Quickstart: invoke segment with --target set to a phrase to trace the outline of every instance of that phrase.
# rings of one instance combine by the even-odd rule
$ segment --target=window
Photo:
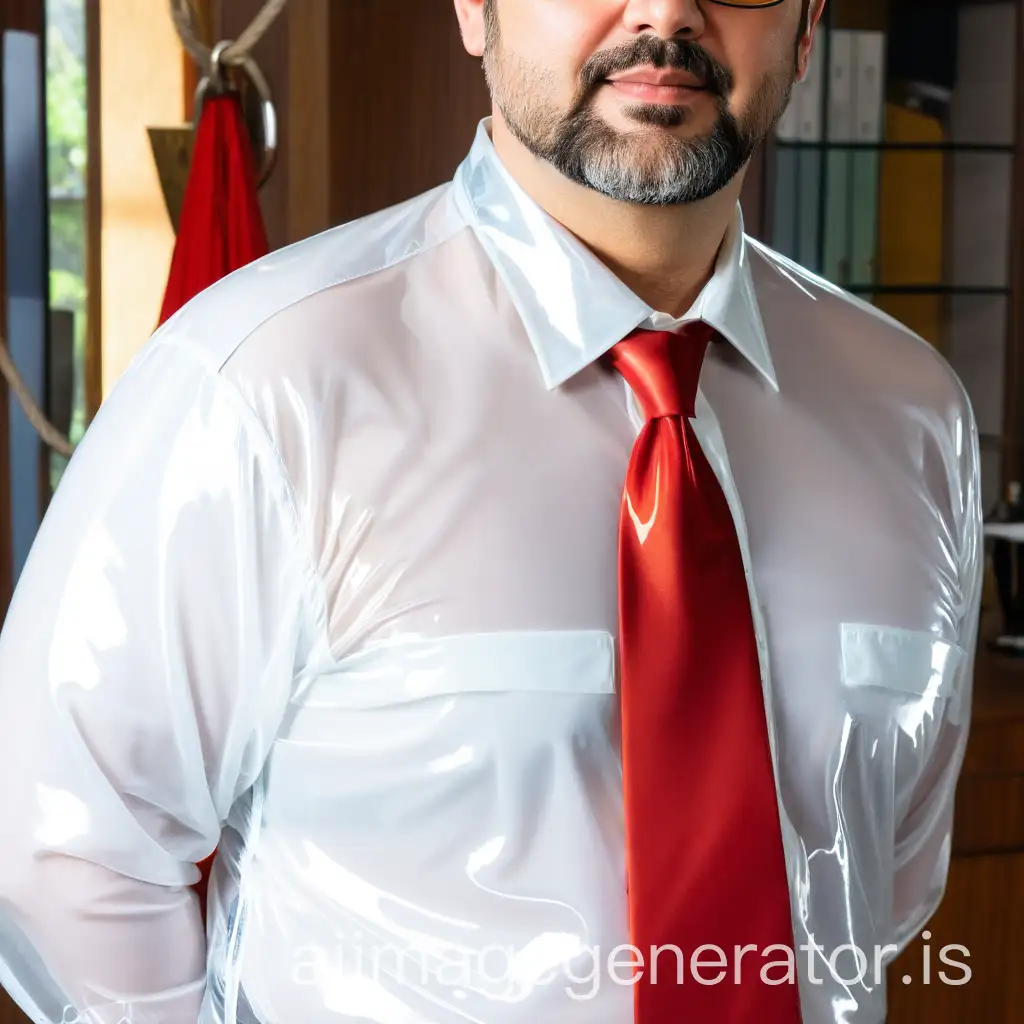
[[[87,149],[86,0],[46,0],[46,119],[48,164],[51,334],[50,363],[50,413],[59,429],[66,431],[74,444],[81,438],[86,425],[85,367],[87,342]],[[57,454],[51,455],[51,486],[56,487],[67,460]]]

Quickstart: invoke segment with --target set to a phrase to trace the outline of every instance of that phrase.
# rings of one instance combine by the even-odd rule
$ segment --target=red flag
[[[160,319],[161,324],[193,297],[226,275],[267,254],[269,247],[259,205],[253,152],[238,99],[232,94],[208,98],[203,105],[181,212],[179,227]]]
[[[176,242],[160,318],[162,324],[193,297],[228,274],[267,254],[269,247],[259,205],[252,147],[237,98],[229,95],[208,98],[203,105],[184,197]],[[209,876],[213,855],[199,865],[202,876],[196,887],[204,917]]]

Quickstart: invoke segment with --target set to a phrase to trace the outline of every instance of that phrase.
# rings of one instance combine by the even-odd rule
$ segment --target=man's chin
[[[683,152],[706,149],[712,145],[713,130],[699,131],[695,128],[678,129],[666,128],[656,125],[637,125],[628,130],[615,132],[614,151],[620,160],[630,164],[650,167],[678,162]]]
[[[595,109],[598,118],[616,137],[643,140],[651,140],[656,143],[669,142],[695,142],[710,138],[715,128],[717,118],[704,111],[697,111],[689,107],[654,104],[634,104],[616,109]]]

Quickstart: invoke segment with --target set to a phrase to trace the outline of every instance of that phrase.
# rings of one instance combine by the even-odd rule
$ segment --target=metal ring
[[[258,158],[257,187],[262,187],[269,178],[276,164],[278,148],[278,125],[276,112],[269,84],[255,61],[248,55],[228,66],[222,59],[225,52],[234,41],[226,40],[216,44],[211,53],[210,74],[201,79],[196,89],[194,105],[194,125],[198,126],[206,96],[223,95],[234,90],[230,78],[230,72],[236,68],[244,73],[251,83],[259,102],[260,109],[262,154]]]
[[[226,70],[222,60],[225,51],[233,44],[233,40],[224,40],[215,45],[212,49],[210,54],[211,84],[215,87],[225,91],[228,87],[226,75]]]

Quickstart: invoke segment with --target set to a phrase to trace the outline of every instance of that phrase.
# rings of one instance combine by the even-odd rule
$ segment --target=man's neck
[[[680,317],[689,309],[713,273],[717,255],[733,217],[743,176],[739,175],[728,187],[705,201],[677,206],[653,206],[619,202],[567,179],[548,163],[538,159],[510,134],[497,111],[491,121],[494,146],[504,166],[521,187],[541,208],[575,235],[637,295],[655,310]]]

